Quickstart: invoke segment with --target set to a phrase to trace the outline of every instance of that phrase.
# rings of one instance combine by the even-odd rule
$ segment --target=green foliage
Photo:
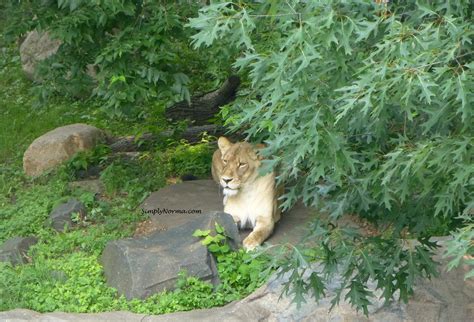
[[[474,277],[474,228],[473,218],[468,216],[468,213],[461,217],[466,220],[468,224],[452,233],[453,239],[448,242],[447,247],[445,254],[445,257],[450,257],[451,259],[448,265],[448,270],[450,270],[461,265],[461,263],[468,265],[470,269],[465,275],[465,279],[472,278]]]
[[[48,217],[49,213],[56,202],[64,196],[66,190],[64,182],[60,181],[51,181],[48,186],[32,183],[26,183],[27,189],[23,188],[24,183],[20,182],[16,185],[7,185],[2,187],[10,187],[9,191],[0,194],[0,242],[17,235],[25,236],[37,234],[44,229],[44,223]],[[4,176],[8,178],[11,176]]]
[[[106,285],[99,259],[103,249],[108,241],[127,236],[130,232],[116,227],[111,228],[97,223],[86,230],[76,230],[61,234],[52,234],[48,231],[38,232],[40,242],[31,248],[28,255],[34,261],[30,264],[15,267],[0,262],[0,310],[7,310],[19,307],[27,308],[42,312],[60,311],[71,312],[100,312],[114,310],[127,310],[138,313],[159,314],[198,308],[207,308],[228,303],[250,293],[264,282],[272,270],[267,266],[269,261],[268,257],[257,257],[242,250],[233,252],[225,242],[225,233],[223,229],[207,243],[209,247],[218,245],[220,249],[214,248],[221,284],[215,289],[213,285],[181,272],[176,290],[153,295],[145,300],[134,299],[129,301],[122,296],[118,297],[116,291]],[[209,237],[209,231],[201,231],[198,235],[206,238]]]
[[[205,66],[197,53],[190,50],[188,44],[189,31],[184,28],[185,18],[196,13],[196,5],[187,1],[169,3],[152,1],[118,0],[102,1],[48,0],[46,1],[8,1],[4,8],[8,18],[6,34],[12,40],[33,29],[48,30],[53,37],[62,41],[58,53],[40,64],[37,71],[43,81],[34,88],[38,98],[44,101],[54,93],[86,98],[91,92],[105,102],[103,108],[111,115],[137,115],[141,110],[133,108],[155,100],[189,99],[189,92],[188,88],[191,84],[188,76],[196,67]],[[90,72],[92,65],[96,75],[93,80]]]
[[[317,300],[325,295],[327,277],[342,271],[341,283],[335,288],[335,295],[331,302],[333,307],[339,303],[344,289],[350,289],[343,298],[367,315],[370,298],[374,296],[368,286],[368,282],[375,282],[377,288],[383,290],[382,296],[386,301],[390,301],[396,291],[400,292],[400,299],[407,301],[413,290],[415,280],[420,277],[426,277],[437,276],[436,266],[431,259],[432,252],[436,247],[436,243],[432,242],[426,237],[417,241],[412,239],[402,240],[393,237],[393,229],[385,232],[380,236],[365,237],[356,229],[335,226],[319,220],[312,224],[311,233],[306,239],[321,246],[315,250],[299,246],[282,252],[288,260],[282,263],[279,274],[289,273],[291,276],[284,289],[286,294],[293,295],[297,304],[306,301],[304,295],[309,293]],[[315,271],[312,263],[317,261],[321,268]],[[311,272],[310,277],[303,276],[307,272]]]
[[[266,267],[280,266],[291,277],[284,291],[301,304],[308,292],[317,300],[325,293],[326,279],[337,271],[344,277],[332,304],[336,305],[347,288],[345,299],[365,312],[373,294],[367,283],[374,280],[387,301],[398,291],[404,301],[412,292],[415,279],[436,274],[431,256],[435,245],[427,239],[434,234],[454,234],[446,255],[452,256],[451,269],[462,262],[472,265],[472,213],[474,196],[473,157],[473,4],[467,1],[390,1],[387,5],[365,0],[352,1],[328,0],[315,1],[215,2],[201,8],[188,2],[47,0],[43,1],[5,1],[0,4],[0,34],[0,77],[2,109],[0,113],[0,161],[9,161],[0,171],[0,241],[17,234],[40,236],[40,242],[32,251],[34,263],[15,268],[2,264],[0,278],[0,310],[21,307],[47,310],[94,311],[121,309],[144,313],[159,313],[223,304],[250,291],[265,279]],[[308,205],[323,207],[333,221],[349,211],[389,228],[374,237],[361,236],[351,230],[316,222],[308,241],[318,242],[323,249],[291,246],[282,250],[282,255],[262,260],[242,251],[230,252],[222,237],[201,233],[218,260],[219,272],[224,276],[222,285],[216,293],[209,284],[183,275],[177,292],[156,295],[145,301],[117,298],[113,290],[106,288],[97,259],[107,240],[131,234],[133,223],[141,218],[133,209],[149,190],[163,184],[165,175],[207,174],[211,155],[208,147],[180,145],[176,154],[171,150],[131,162],[105,159],[106,154],[79,155],[67,166],[73,173],[98,163],[106,168],[102,175],[110,202],[97,202],[90,193],[65,188],[70,177],[53,174],[34,180],[24,178],[19,169],[21,154],[32,139],[56,126],[81,121],[129,134],[130,128],[141,133],[155,122],[167,100],[189,98],[188,89],[219,80],[215,73],[232,65],[248,83],[235,104],[223,109],[221,115],[232,129],[244,129],[251,139],[267,142],[265,168],[279,167],[279,180],[286,182],[287,190],[282,207],[288,208],[300,197]],[[42,102],[49,98],[48,110],[30,110],[38,102],[26,94],[31,85],[21,78],[19,57],[11,41],[33,28],[46,29],[63,41],[58,54],[43,62],[38,70],[43,82],[32,87]],[[81,198],[90,210],[88,218],[77,218],[83,228],[58,235],[42,224],[55,203],[74,195]],[[87,97],[91,92],[103,102],[72,103],[51,93]],[[112,115],[129,115],[148,124],[109,120],[99,108]],[[190,37],[195,48],[211,46],[205,53],[187,48],[191,30],[183,27],[187,17],[193,17],[188,25],[198,32]],[[322,272],[307,274],[314,259],[322,263]],[[86,74],[87,65],[94,65],[97,72],[96,81]],[[162,100],[154,106],[148,102]]]
[[[87,170],[90,165],[103,164],[107,161],[108,155],[110,152],[110,147],[106,145],[99,145],[91,150],[81,151],[75,154],[67,163],[66,167],[66,171],[72,175],[74,175],[77,171],[82,170]]]
[[[101,172],[101,180],[104,184],[107,193],[112,195],[123,194],[127,194],[131,200],[139,202],[143,200],[147,196],[149,192],[154,191],[165,185],[165,173],[163,169],[156,159],[149,155],[145,155],[140,160],[129,160],[131,161],[122,160],[114,161]]]
[[[173,176],[180,176],[186,174],[192,174],[199,177],[205,176],[209,174],[212,157],[212,150],[207,140],[204,139],[201,143],[192,145],[185,142],[179,142],[181,144],[173,145],[164,152],[160,157],[163,161],[164,168],[166,169],[166,173]]]
[[[167,128],[162,114],[164,109],[165,102],[154,102],[143,107],[135,118],[110,118],[108,114],[100,110],[102,103],[96,99],[83,102],[64,97],[56,97],[49,99],[47,108],[32,108],[36,101],[30,90],[33,85],[23,76],[17,44],[6,44],[5,39],[5,34],[0,31],[0,87],[5,90],[0,91],[0,101],[2,102],[0,110],[0,162],[5,164],[18,163],[29,144],[37,137],[57,127],[74,123],[87,123],[102,129],[106,129],[113,135],[138,135],[145,132],[158,132]],[[0,172],[9,171],[6,167],[1,167]]]
[[[340,266],[344,281],[342,287],[349,290],[347,300],[367,314],[367,305],[372,295],[367,286],[369,279],[376,280],[386,299],[391,298],[398,289],[403,300],[412,292],[414,277],[434,275],[434,263],[430,257],[434,245],[426,239],[436,233],[446,234],[462,222],[455,219],[464,211],[471,211],[474,198],[473,138],[474,70],[472,41],[474,34],[473,7],[471,2],[421,1],[391,1],[387,4],[378,4],[374,1],[294,1],[286,1],[213,3],[200,9],[198,17],[190,19],[189,26],[197,31],[192,37],[195,48],[217,44],[240,50],[240,55],[232,65],[249,80],[248,89],[230,109],[223,109],[227,125],[235,130],[244,128],[249,137],[269,144],[262,152],[271,159],[264,162],[266,170],[277,166],[280,180],[288,184],[282,207],[288,208],[300,197],[308,205],[323,207],[334,221],[345,213],[353,213],[392,228],[386,236],[368,237],[349,235],[343,247],[329,244],[324,264],[326,272],[333,272],[332,266]],[[303,301],[303,294],[314,290],[317,299],[324,290],[318,277],[309,278],[297,272],[300,262],[293,262],[292,293],[297,301]],[[413,243],[412,238],[418,239],[419,244],[407,250],[400,245]],[[337,233],[349,234],[340,230],[328,230],[327,238]]]
[[[116,291],[106,286],[101,265],[98,259],[108,241],[129,236],[133,231],[132,223],[142,219],[138,211],[134,212],[124,207],[128,202],[122,198],[116,200],[111,204],[97,201],[91,193],[67,190],[67,182],[51,173],[48,177],[35,180],[25,178],[14,172],[4,174],[9,183],[8,193],[0,195],[1,208],[0,212],[1,224],[0,243],[13,236],[26,236],[33,235],[38,237],[39,242],[30,249],[28,257],[32,263],[15,267],[0,262],[0,311],[23,307],[45,312],[57,310],[76,312],[94,312],[108,310],[111,306],[120,309],[119,301],[116,297]],[[71,230],[65,233],[57,233],[45,223],[52,208],[58,203],[76,195],[90,210],[89,214],[79,222],[79,229]]]
[[[223,298],[227,302],[233,301],[249,294],[264,283],[277,266],[277,262],[271,263],[269,255],[246,252],[243,248],[235,251],[231,249],[228,243],[228,238],[224,228],[215,222],[215,229],[216,233],[212,236],[210,230],[196,230],[192,236],[203,238],[201,243],[206,246],[210,252],[214,255],[217,261],[218,272],[221,283],[217,286],[216,295]]]
[[[13,307],[27,307],[42,312],[49,312],[57,310],[76,312],[82,312],[86,311],[95,312],[106,310],[115,294],[114,290],[107,287],[102,274],[102,269],[97,260],[96,256],[89,256],[81,252],[75,252],[71,254],[66,254],[59,259],[37,259],[34,264],[15,268],[8,266],[2,266],[1,284],[2,298],[0,305],[0,309],[4,310]]]

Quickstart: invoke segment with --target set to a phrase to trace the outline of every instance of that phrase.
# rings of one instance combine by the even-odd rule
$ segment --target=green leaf
[[[201,241],[202,244],[206,246],[212,243],[213,242],[215,242],[215,237],[208,235]]]
[[[430,104],[432,103],[431,97],[435,96],[435,95],[430,89],[430,87],[437,87],[438,85],[430,81],[427,76],[421,75],[418,74],[417,77],[422,89],[422,93],[427,103]]]
[[[211,252],[216,253],[221,251],[221,247],[219,245],[215,244],[212,244],[208,246],[208,250]]]
[[[217,233],[222,234],[225,232],[224,228],[216,222],[215,224],[215,228]]]
[[[194,237],[205,237],[209,235],[211,231],[212,230],[203,230],[197,229],[193,234]]]
[[[316,272],[312,272],[309,278],[309,283],[312,290],[312,294],[316,301],[317,301],[323,297],[326,296],[325,291],[325,287],[321,279]]]

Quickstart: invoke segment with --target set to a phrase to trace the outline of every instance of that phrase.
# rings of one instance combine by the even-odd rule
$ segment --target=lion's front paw
[[[241,221],[239,217],[232,215],[231,215],[235,223],[238,227],[240,227],[240,223]]]
[[[260,242],[253,237],[251,233],[247,238],[244,239],[243,244],[244,249],[248,251],[254,250],[256,247],[260,246],[261,242]]]

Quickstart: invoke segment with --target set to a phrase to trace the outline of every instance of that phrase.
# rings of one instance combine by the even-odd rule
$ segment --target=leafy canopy
[[[325,252],[323,259],[325,273],[335,273],[336,262],[342,264],[343,282],[334,303],[338,302],[344,288],[349,288],[346,299],[366,313],[371,293],[366,285],[374,279],[388,301],[398,289],[403,300],[412,292],[414,279],[419,276],[430,276],[436,273],[430,256],[435,245],[428,240],[431,235],[448,233],[462,213],[471,214],[474,207],[473,126],[474,81],[473,20],[473,3],[468,1],[388,1],[347,1],[329,0],[307,1],[215,2],[200,9],[198,17],[190,19],[189,26],[197,31],[192,37],[194,48],[210,46],[235,48],[241,52],[232,66],[248,77],[249,87],[236,104],[222,111],[228,125],[234,130],[244,128],[249,138],[268,142],[264,154],[272,158],[265,163],[266,168],[279,167],[279,180],[287,182],[288,189],[282,205],[287,209],[300,197],[307,205],[322,206],[335,220],[345,213],[354,213],[385,226],[379,237],[367,238],[354,233],[348,238],[347,231],[321,224],[314,227],[313,236],[323,244]],[[302,301],[301,293],[307,293],[313,284],[316,295],[323,293],[320,276],[314,275],[308,280],[303,277],[304,265],[294,265],[293,285],[296,300]],[[418,246],[406,238],[418,238]],[[293,263],[302,257],[295,254]]]

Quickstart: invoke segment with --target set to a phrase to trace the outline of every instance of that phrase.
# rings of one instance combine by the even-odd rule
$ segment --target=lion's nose
[[[226,184],[230,182],[231,180],[232,182],[232,178],[224,177],[222,177],[222,179]]]

